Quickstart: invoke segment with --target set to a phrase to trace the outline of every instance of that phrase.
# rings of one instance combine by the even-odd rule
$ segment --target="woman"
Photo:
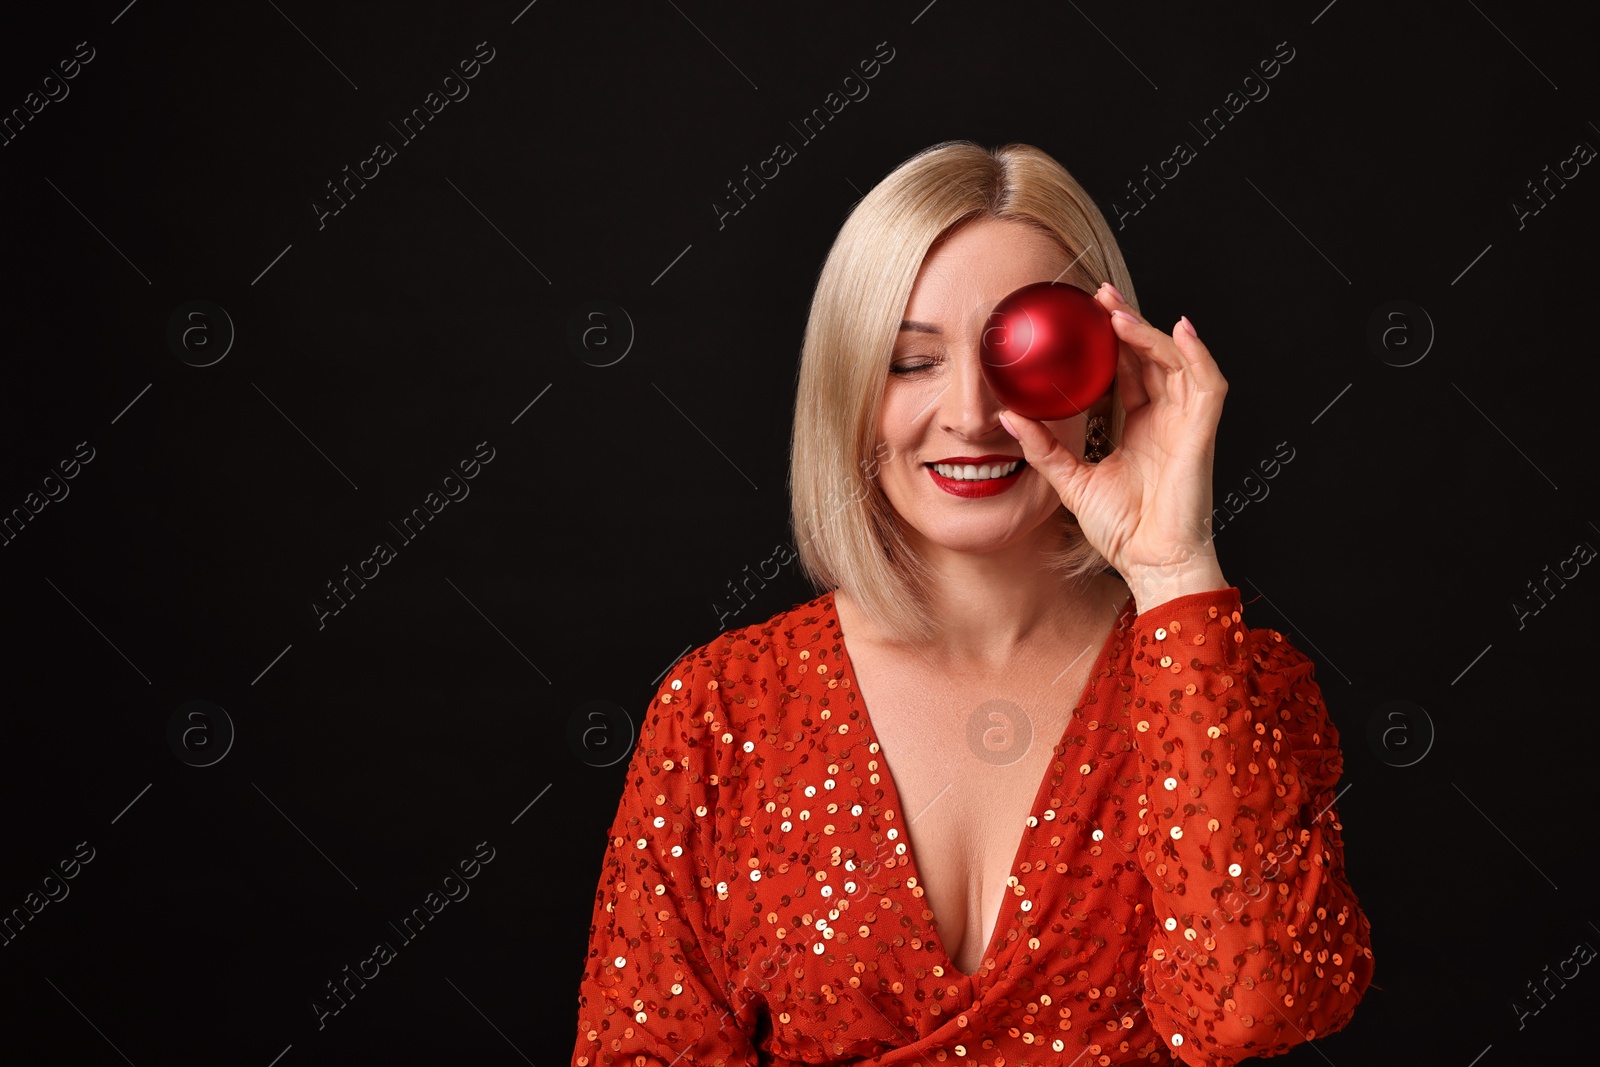
[[[820,277],[804,342],[793,443],[792,504],[803,567],[824,594],[695,649],[666,675],[642,727],[604,859],[578,1013],[576,1067],[689,1064],[1228,1064],[1314,1039],[1345,1025],[1372,977],[1369,925],[1346,879],[1334,788],[1342,767],[1337,738],[1306,657],[1276,630],[1248,628],[1208,537],[1214,440],[1227,383],[1185,317],[1168,336],[1139,317],[1125,266],[1105,220],[1081,186],[1041,150],[946,142],[907,160],[863,199],[843,226]],[[977,345],[990,307],[1020,285],[1052,279],[1084,287],[1112,314],[1121,349],[1115,385],[1088,413],[1040,423],[1003,409],[983,380]]]

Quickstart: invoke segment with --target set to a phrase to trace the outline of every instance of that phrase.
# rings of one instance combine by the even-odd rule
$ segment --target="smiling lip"
[[[997,454],[988,454],[978,457],[950,457],[934,461],[942,464],[981,465],[985,463],[1006,462],[1024,459],[1019,455]]]
[[[992,464],[1016,461],[1018,465],[1015,471],[1005,477],[980,480],[960,480],[948,478],[938,472],[932,463],[924,464],[935,484],[944,491],[958,497],[969,498],[990,497],[1004,492],[1016,484],[1021,475],[1027,468],[1026,461],[1020,456],[1002,454],[989,454],[981,457],[955,457],[945,460],[934,461],[940,464],[956,464],[980,466],[986,463]]]

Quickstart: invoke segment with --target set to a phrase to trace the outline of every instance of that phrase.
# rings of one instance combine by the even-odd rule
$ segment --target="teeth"
[[[1010,476],[1021,464],[1020,459],[1003,464],[965,465],[933,464],[933,468],[942,476],[955,480],[985,480]]]

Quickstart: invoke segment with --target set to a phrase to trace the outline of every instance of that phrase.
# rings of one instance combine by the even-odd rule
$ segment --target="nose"
[[[940,415],[941,427],[953,435],[970,440],[978,440],[1003,435],[1008,442],[1012,439],[1004,431],[998,417],[1004,406],[992,392],[981,368],[981,354],[976,336],[957,355],[950,384],[941,400]]]

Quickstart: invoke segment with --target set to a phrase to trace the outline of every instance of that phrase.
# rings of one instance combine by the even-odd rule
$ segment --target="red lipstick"
[[[986,454],[978,457],[972,457],[962,456],[948,457],[933,461],[942,464],[964,464],[980,465],[987,463],[1001,463],[1023,459],[1021,455],[1001,454]]]
[[[977,498],[994,496],[1004,492],[1015,484],[1027,465],[1021,456],[1005,454],[987,454],[979,457],[951,457],[934,461],[940,464],[981,466],[985,464],[996,465],[1014,461],[1018,463],[1017,469],[1005,477],[974,480],[949,478],[937,471],[932,462],[924,464],[933,481],[939,488],[952,495],[965,498]]]

